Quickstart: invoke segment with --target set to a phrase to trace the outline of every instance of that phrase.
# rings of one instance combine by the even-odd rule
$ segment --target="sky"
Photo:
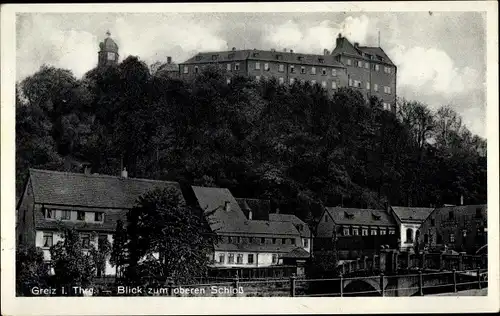
[[[380,45],[398,67],[397,92],[400,97],[425,103],[433,110],[437,110],[440,106],[449,105],[458,112],[471,132],[486,138],[486,29],[485,14],[477,12],[367,12],[255,13],[23,13],[16,16],[16,80],[21,80],[34,73],[44,64],[70,69],[78,78],[97,65],[98,44],[105,38],[107,30],[119,46],[120,61],[130,55],[137,56],[149,65],[157,61],[165,62],[168,56],[172,56],[174,62],[183,62],[200,51],[228,50],[234,47],[238,49],[292,49],[297,52],[322,54],[324,48],[333,50],[338,33],[363,46],[378,46],[378,35],[380,31]]]

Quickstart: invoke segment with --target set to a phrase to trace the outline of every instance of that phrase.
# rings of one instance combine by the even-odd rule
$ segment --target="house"
[[[141,195],[155,188],[169,187],[177,190],[182,198],[179,184],[175,182],[128,178],[126,170],[122,172],[121,176],[97,175],[89,173],[88,167],[85,173],[75,173],[30,169],[23,193],[18,204],[18,223],[17,236],[19,244],[27,244],[39,247],[43,250],[45,261],[50,262],[50,247],[63,239],[60,229],[64,227],[73,227],[79,232],[84,249],[93,245],[97,247],[102,240],[106,239],[112,244],[117,221],[121,220],[126,221],[126,214],[134,205],[137,198]],[[107,259],[105,271],[98,271],[98,274],[113,275],[117,272]]]
[[[212,231],[217,234],[219,241],[214,247],[213,260],[213,267],[217,268],[238,267],[263,267],[283,264],[291,259],[302,259],[308,253],[302,245],[301,234],[291,221],[276,221],[254,218],[253,214],[256,213],[258,218],[266,218],[266,207],[270,205],[268,201],[258,201],[254,199],[236,199],[227,188],[204,187],[194,186],[192,188],[199,207],[203,210],[206,219]],[[240,206],[244,207],[245,211]]]
[[[417,232],[424,221],[435,208],[416,207],[412,207],[390,206],[389,211],[393,216],[398,224],[400,233],[399,240],[399,247],[400,251],[413,251]]]
[[[421,250],[442,250],[446,249],[473,254],[482,249],[487,245],[487,204],[471,205],[448,206],[437,208],[431,212],[427,218],[422,224],[418,233],[418,248]]]
[[[279,209],[277,213],[268,214],[271,221],[284,222],[291,222],[296,228],[299,232],[302,239],[302,246],[307,253],[311,253],[313,237],[312,233],[309,227],[305,222],[300,219],[295,215],[291,214],[285,214],[279,213]]]
[[[395,219],[385,210],[332,207],[326,207],[318,224],[314,240],[315,250],[320,250],[325,251],[333,249],[337,250],[338,255],[341,260],[355,259],[365,255],[370,255],[382,248],[396,249],[397,245],[398,232],[399,228]]]

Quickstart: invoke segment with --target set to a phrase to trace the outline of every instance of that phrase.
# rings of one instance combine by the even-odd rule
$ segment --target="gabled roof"
[[[291,222],[297,229],[303,238],[304,237],[312,237],[311,232],[307,224],[296,216],[296,215],[291,214],[271,213],[273,214],[269,214],[269,220],[271,221],[284,222]]]
[[[183,64],[200,64],[226,62],[242,61],[247,60],[255,60],[279,62],[301,65],[302,64],[307,65],[326,66],[344,68],[346,67],[334,59],[334,56],[330,55],[308,54],[293,52],[265,51],[267,50],[236,50],[232,51],[208,52],[201,52],[184,62]],[[214,60],[213,56],[217,56]]]
[[[382,48],[378,47],[360,46],[359,45],[359,50],[366,54],[372,55],[376,57],[381,57],[384,59],[382,60],[375,58],[376,61],[381,61],[389,64],[394,65],[392,61]]]
[[[305,259],[311,257],[311,254],[302,248],[298,247],[285,254],[279,256],[282,258]]]
[[[461,215],[475,216],[475,215],[478,210],[483,214],[484,214],[484,219],[487,219],[487,204],[479,204],[477,205],[469,205],[451,206],[447,206],[439,208],[437,208],[430,214],[433,216],[448,216],[449,212],[452,211],[454,212],[455,216],[463,216]]]
[[[274,222],[262,220],[248,220],[243,211],[240,207],[236,200],[228,189],[224,188],[203,187],[193,186],[192,188],[200,207],[204,210],[206,218],[211,228],[214,232],[233,235],[242,235],[246,236],[255,235],[284,236],[299,236],[298,232],[291,222]],[[230,209],[226,211],[224,207],[226,202],[229,202]]]
[[[81,173],[73,173],[33,169],[29,169],[29,180],[31,181],[35,203],[87,207],[117,209],[132,209],[139,196],[155,188],[160,188],[171,187],[178,191],[180,197],[183,199],[179,184],[174,182],[151,180],[104,175],[89,175]]]
[[[364,59],[369,60],[385,63],[390,65],[395,66],[392,61],[382,48],[378,47],[366,46],[356,46],[351,43],[347,38],[343,37],[339,37],[337,40],[337,44],[332,53],[333,56],[344,53],[357,56]],[[368,55],[369,55],[373,56],[372,60]]]
[[[423,222],[429,215],[434,209],[435,208],[415,207],[409,207],[391,206],[392,209],[398,218],[402,221],[418,221]]]

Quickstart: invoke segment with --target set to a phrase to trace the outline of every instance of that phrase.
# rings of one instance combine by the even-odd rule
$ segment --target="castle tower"
[[[111,32],[107,31],[105,40],[99,44],[100,50],[98,53],[98,67],[102,67],[112,65],[117,65],[119,57],[118,50],[118,46],[115,42],[111,37]]]

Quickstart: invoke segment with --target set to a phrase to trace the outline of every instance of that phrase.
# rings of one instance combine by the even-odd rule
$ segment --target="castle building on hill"
[[[383,109],[396,112],[396,84],[397,68],[381,47],[361,46],[357,43],[352,43],[346,38],[339,34],[333,51],[324,50],[323,55],[298,53],[291,50],[277,51],[273,49],[269,51],[263,50],[238,50],[234,47],[231,51],[209,52],[201,52],[184,62],[180,64],[180,79],[191,79],[210,65],[225,71],[227,83],[231,83],[233,77],[238,76],[250,77],[256,80],[269,79],[273,77],[281,84],[289,84],[309,82],[313,84],[318,84],[332,95],[341,87],[347,87],[358,90],[369,100],[374,95],[382,102]]]
[[[111,37],[111,33],[108,31],[106,32],[107,37],[103,40],[105,41],[100,42],[99,47],[100,49],[98,53],[98,67],[103,67],[117,64],[119,59],[118,46],[115,41]]]

